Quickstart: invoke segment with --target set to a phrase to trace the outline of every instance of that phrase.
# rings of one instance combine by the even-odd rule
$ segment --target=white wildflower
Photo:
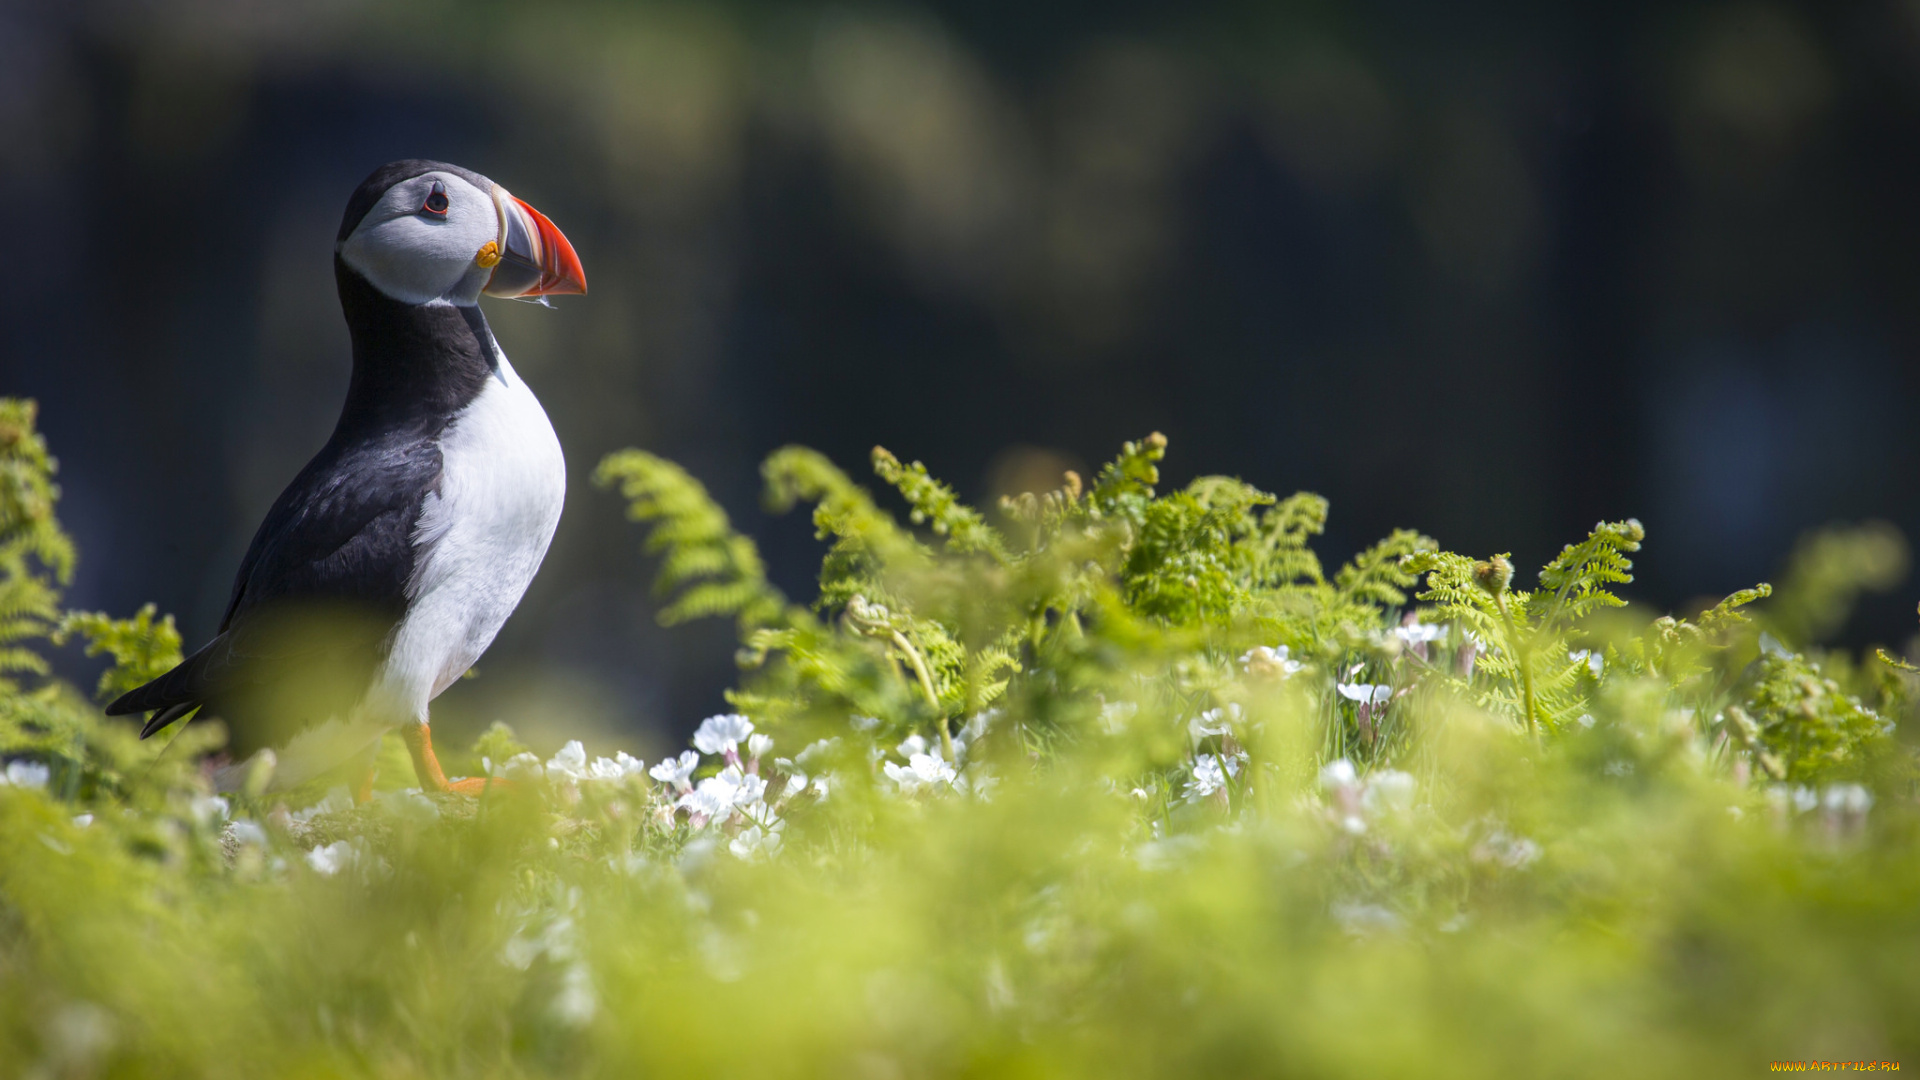
[[[750,759],[757,760],[768,754],[773,748],[773,740],[767,735],[756,733],[750,736],[747,740]]]
[[[850,716],[850,724],[856,731],[863,732],[872,730],[879,725],[879,719],[874,716]]]
[[[923,787],[936,787],[941,784],[953,785],[957,778],[955,770],[936,753],[914,753],[905,767],[891,762],[885,763],[883,770],[889,779],[893,780],[903,793],[912,793]]]
[[[666,784],[683,793],[691,789],[690,776],[699,763],[699,755],[694,751],[684,751],[676,758],[666,758],[652,768],[648,773],[652,778]]]
[[[778,854],[782,843],[781,829],[784,823],[776,821],[770,828],[763,828],[757,824],[748,827],[730,841],[728,847],[732,854],[745,861],[754,861],[761,858],[770,858]]]
[[[1603,655],[1596,651],[1583,649],[1569,651],[1569,658],[1570,662],[1578,663],[1584,661],[1595,678],[1601,677],[1604,667]]]
[[[702,721],[693,738],[693,744],[701,753],[718,755],[736,753],[738,744],[749,737],[754,730],[754,725],[746,716],[738,714],[724,714],[710,717]]]
[[[617,753],[614,758],[597,757],[587,769],[587,778],[599,781],[615,781],[645,771],[645,763],[622,751]]]
[[[840,742],[838,737],[815,741],[795,757],[795,763],[804,768],[810,768],[830,757],[838,747]]]
[[[1356,771],[1351,761],[1345,758],[1340,758],[1324,766],[1320,772],[1319,777],[1322,787],[1330,791],[1352,787],[1357,781]]]
[[[314,870],[325,876],[332,876],[342,870],[353,866],[359,860],[360,854],[351,842],[343,840],[324,846],[314,848],[306,853],[306,862]]]
[[[235,844],[265,847],[268,841],[266,832],[259,824],[249,819],[241,818],[229,822],[226,832],[233,837]]]
[[[1865,815],[1873,805],[1873,795],[1863,786],[1856,783],[1830,785],[1823,794],[1822,801],[1826,810],[1831,813],[1858,815]]]
[[[90,827],[94,819],[94,815],[90,813],[85,813],[76,815],[72,818],[72,824],[79,828],[85,828]]]
[[[1386,813],[1403,813],[1412,807],[1417,782],[1411,775],[1402,771],[1387,769],[1369,773],[1362,797],[1362,806],[1367,814],[1376,816]]]
[[[521,752],[508,759],[502,766],[501,775],[508,780],[534,781],[544,777],[545,772],[537,757],[530,752]]]
[[[723,773],[717,776],[706,778],[692,791],[681,797],[677,805],[709,820],[715,820],[731,812],[740,792],[736,777]]]
[[[986,733],[1002,713],[998,708],[989,708],[976,714],[968,720],[957,736],[968,742],[975,741]]]
[[[564,967],[561,978],[561,987],[549,1005],[551,1015],[562,1024],[574,1028],[585,1027],[597,1014],[598,1000],[592,981],[591,970],[583,960],[576,959]]]
[[[739,807],[739,812],[750,822],[769,828],[782,823],[776,810],[772,805],[761,801]]]
[[[1196,802],[1213,795],[1225,787],[1227,775],[1219,758],[1210,754],[1202,754],[1197,757],[1192,765],[1191,776],[1184,786],[1183,793],[1189,802]]]
[[[761,802],[768,787],[766,780],[755,774],[740,775],[735,781],[736,790],[735,799],[736,805],[745,806]]]
[[[805,791],[809,783],[809,778],[804,772],[792,771],[787,774],[787,779],[781,797],[792,798]]]
[[[1392,688],[1386,685],[1352,684],[1340,683],[1335,686],[1341,696],[1364,705],[1378,705],[1387,703],[1392,698]]]
[[[1000,714],[998,709],[988,709],[976,714],[953,735],[952,740],[956,765],[967,761],[967,752],[970,746],[986,733],[992,723]]]
[[[952,765],[944,761],[938,752],[924,754],[915,754],[910,759],[910,765],[914,773],[925,783],[930,785],[955,782],[956,773]]]
[[[563,777],[567,779],[577,780],[585,776],[587,768],[586,756],[583,745],[580,740],[569,740],[557,754],[546,763],[546,771],[549,778]]]
[[[1330,816],[1346,831],[1355,835],[1366,832],[1366,823],[1361,814],[1361,790],[1355,769],[1350,760],[1341,757],[1323,767],[1319,775],[1320,785],[1331,799],[1332,805]]]
[[[50,777],[50,771],[48,766],[42,763],[20,760],[16,760],[7,763],[4,774],[0,779],[0,783],[30,789],[45,789]]]
[[[1446,634],[1448,627],[1444,624],[1427,624],[1416,621],[1393,628],[1393,635],[1407,645],[1425,644],[1442,639]]]
[[[999,778],[984,767],[976,765],[955,786],[968,786],[974,796],[984,801],[991,801],[991,793],[1000,782]]]
[[[1190,721],[1188,725],[1190,736],[1196,741],[1212,736],[1228,734],[1234,725],[1240,722],[1244,712],[1238,703],[1230,703],[1223,708],[1215,708],[1204,711]]]
[[[896,751],[901,757],[910,759],[913,755],[926,753],[929,749],[929,741],[918,733],[910,736],[897,745]]]
[[[1274,646],[1257,646],[1242,655],[1238,660],[1247,674],[1290,678],[1306,666],[1301,662],[1291,659],[1289,646],[1283,644]]]
[[[189,803],[189,811],[196,824],[206,826],[216,821],[224,821],[230,814],[230,804],[228,800],[216,795],[203,795],[192,798]]]
[[[440,815],[438,807],[418,789],[406,789],[381,795],[380,804],[400,819],[419,824],[425,824],[437,820]]]

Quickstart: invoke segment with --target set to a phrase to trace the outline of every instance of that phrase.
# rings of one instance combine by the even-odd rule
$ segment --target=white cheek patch
[[[473,303],[488,274],[474,262],[478,250],[498,233],[497,214],[490,197],[459,178],[437,173],[398,184],[388,192],[340,247],[341,257],[385,295],[406,303],[423,304],[436,299]],[[434,178],[446,185],[450,205],[444,218],[420,212],[420,205]]]

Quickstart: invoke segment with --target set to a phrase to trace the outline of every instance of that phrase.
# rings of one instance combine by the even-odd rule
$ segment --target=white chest
[[[408,613],[395,632],[383,678],[385,688],[422,720],[428,702],[464,673],[487,648],[528,587],[547,550],[560,516],[565,494],[565,465],[559,442],[540,403],[502,355],[498,374],[452,422],[442,439],[443,470],[438,492],[427,497],[415,533],[415,562]]]

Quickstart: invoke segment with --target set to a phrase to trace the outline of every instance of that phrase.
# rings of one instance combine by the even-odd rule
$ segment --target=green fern
[[[10,686],[8,676],[45,674],[48,669],[44,657],[29,645],[50,635],[60,621],[60,588],[70,580],[76,558],[74,546],[54,515],[60,492],[53,480],[58,466],[35,427],[38,406],[30,400],[0,398],[0,687]]]
[[[148,603],[129,619],[117,619],[103,612],[68,612],[52,636],[54,644],[63,644],[75,633],[87,640],[85,655],[91,657],[106,654],[113,658],[114,664],[101,675],[96,687],[96,697],[105,702],[158,677],[179,664],[182,658],[180,636],[171,614],[156,618],[156,605]]]
[[[910,519],[914,524],[926,524],[937,534],[945,538],[947,550],[957,554],[984,553],[1004,562],[1007,557],[1004,539],[990,526],[979,512],[960,502],[950,487],[930,477],[923,464],[917,461],[905,466],[885,448],[876,446],[871,455],[874,472],[896,488],[912,507]]]
[[[1529,612],[1541,626],[1556,626],[1576,621],[1603,607],[1622,607],[1627,603],[1608,590],[1607,586],[1632,582],[1632,563],[1627,554],[1638,552],[1645,535],[1644,528],[1636,518],[1617,523],[1599,522],[1584,541],[1566,546],[1539,574],[1542,592],[1528,599],[1535,609]]]
[[[1870,744],[1892,733],[1893,724],[1873,711],[1800,654],[1762,655],[1743,709],[1733,710],[1737,724],[1749,713],[1757,730],[1756,759],[1779,779],[1801,783],[1826,779],[1837,773],[1860,772]]]
[[[1250,576],[1239,542],[1256,533],[1252,507],[1274,505],[1274,497],[1243,483],[1223,477],[1199,477],[1182,492],[1144,503],[1137,512],[1138,530],[1120,575],[1128,603],[1141,613],[1178,624],[1225,620],[1250,600]]]
[[[1414,555],[1403,568],[1427,574],[1427,589],[1418,599],[1436,604],[1445,617],[1456,621],[1486,646],[1477,666],[1483,677],[1473,684],[1477,701],[1522,720],[1529,731],[1557,731],[1590,711],[1589,659],[1569,649],[1568,636],[1575,622],[1599,610],[1626,604],[1607,587],[1632,581],[1630,553],[1638,550],[1645,531],[1637,520],[1599,523],[1584,541],[1566,546],[1540,573],[1541,590],[1533,591],[1511,589],[1513,570],[1506,554],[1479,562],[1450,552]]]
[[[663,624],[672,625],[702,617],[735,616],[743,632],[778,621],[787,605],[783,596],[768,580],[755,542],[733,530],[728,516],[700,484],[676,464],[638,450],[626,450],[607,456],[595,472],[594,483],[603,488],[616,487],[628,503],[629,519],[651,524],[644,545],[647,552],[664,554],[655,582],[656,596],[679,595],[657,616]]]

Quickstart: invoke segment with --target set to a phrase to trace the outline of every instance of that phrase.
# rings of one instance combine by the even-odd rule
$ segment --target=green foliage
[[[179,664],[182,658],[181,639],[171,614],[156,619],[157,606],[150,603],[142,607],[132,618],[120,619],[98,612],[68,612],[50,638],[54,644],[64,644],[75,632],[87,640],[85,656],[110,655],[115,663],[100,676],[95,695],[103,701],[109,701],[160,676]]]
[[[64,644],[75,632],[88,640],[87,656],[110,655],[115,663],[101,675],[97,690],[104,697],[135,686],[179,661],[179,637],[170,615],[157,620],[151,604],[126,621],[95,613],[63,612],[60,588],[69,580],[76,560],[75,549],[55,516],[60,489],[51,481],[57,466],[34,427],[37,409],[34,402],[0,398],[0,676],[0,708],[0,757],[47,767],[52,788],[74,799],[110,794],[134,800],[153,793],[136,785],[143,778],[173,779],[220,737],[217,729],[197,732],[181,746],[182,755],[163,763],[160,756],[168,744],[142,743],[125,723],[109,723],[71,685],[44,677],[49,667],[42,649]],[[36,685],[21,686],[21,677],[41,676]]]
[[[980,552],[1004,558],[1004,546],[1001,536],[988,526],[981,514],[959,502],[951,488],[932,478],[920,461],[904,465],[886,449],[876,446],[872,452],[873,469],[879,477],[896,488],[911,507],[910,520],[917,525],[924,524],[946,539],[946,550],[958,554]]]
[[[1074,475],[982,514],[916,464],[876,450],[874,472],[905,501],[905,524],[818,453],[787,447],[764,466],[770,507],[809,506],[826,551],[813,604],[788,603],[704,487],[669,462],[628,450],[603,464],[658,558],[667,620],[730,616],[741,630],[739,716],[708,721],[692,763],[646,770],[570,746],[544,763],[498,723],[463,758],[503,782],[475,801],[389,791],[365,805],[212,795],[192,759],[217,740],[217,725],[183,725],[170,749],[144,743],[54,679],[0,691],[0,1058],[33,1075],[1291,1075],[1701,1073],[1786,1058],[1909,1055],[1919,1047],[1920,775],[1895,726],[1915,711],[1911,669],[1789,649],[1760,629],[1832,625],[1866,573],[1789,573],[1805,600],[1770,607],[1765,584],[1684,619],[1621,606],[1643,532],[1635,522],[1603,524],[1518,590],[1506,556],[1477,561],[1400,530],[1329,575],[1312,549],[1329,507],[1310,493],[1278,499],[1227,477],[1158,492],[1164,438],[1129,443],[1089,490]],[[54,598],[23,643],[77,636],[113,661],[101,697],[144,678],[179,655],[170,619],[59,612],[51,563],[26,568]]]
[[[709,497],[704,487],[676,464],[638,450],[629,450],[608,456],[595,471],[594,481],[599,487],[616,487],[628,503],[628,516],[636,522],[651,523],[645,545],[646,551],[666,554],[656,579],[657,595],[679,594],[658,616],[663,624],[670,625],[701,617],[732,615],[744,630],[774,622],[786,601],[767,581],[763,563],[752,540],[733,531],[727,513]]]
[[[1179,625],[1224,620],[1250,600],[1243,560],[1236,549],[1255,532],[1251,508],[1274,504],[1274,497],[1237,481],[1219,477],[1201,477],[1175,495],[1144,502],[1138,514],[1139,527],[1120,571],[1121,589],[1129,605],[1142,614]]]
[[[1658,677],[1681,693],[1699,696],[1701,686],[1726,670],[1728,653],[1738,644],[1754,645],[1749,630],[1751,618],[1743,609],[1772,595],[1772,586],[1762,582],[1751,589],[1735,592],[1692,620],[1663,616],[1653,620],[1643,632],[1627,640],[1618,656],[1630,671]]]
[[[59,586],[69,581],[77,555],[54,513],[60,490],[52,480],[58,466],[35,428],[37,408],[32,401],[0,399],[0,689],[7,687],[6,676],[45,674],[47,668],[44,659],[27,644],[50,633],[59,619]]]
[[[1567,545],[1539,574],[1541,589],[1533,591],[1512,589],[1513,567],[1505,554],[1479,562],[1451,553],[1419,556],[1408,567],[1429,573],[1428,590],[1418,598],[1438,604],[1441,614],[1457,621],[1486,647],[1475,668],[1485,675],[1475,697],[1483,705],[1522,719],[1529,730],[1559,731],[1590,712],[1591,650],[1577,651],[1567,647],[1576,622],[1603,609],[1626,605],[1608,586],[1632,582],[1630,553],[1638,551],[1645,530],[1636,519],[1616,523],[1600,522],[1583,542]]]
[[[1862,748],[1891,733],[1894,727],[1800,655],[1778,652],[1758,659],[1744,711],[1735,706],[1734,725],[1757,725],[1756,757],[1764,771],[1778,779],[1798,782],[1859,773],[1867,760]]]

